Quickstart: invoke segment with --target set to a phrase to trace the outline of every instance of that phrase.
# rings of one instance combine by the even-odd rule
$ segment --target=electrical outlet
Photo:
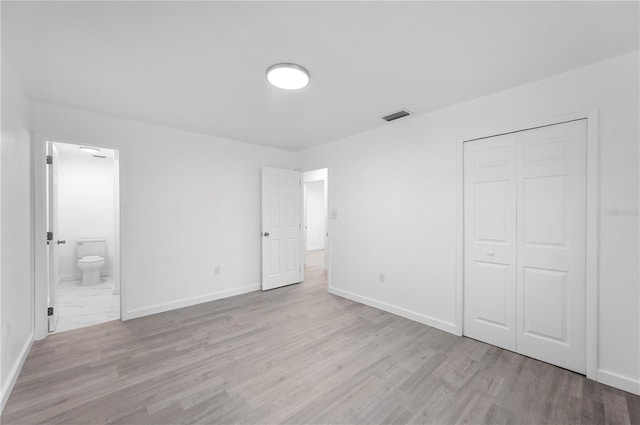
[[[385,275],[384,273],[380,273],[379,276],[379,282],[381,283],[385,283]]]
[[[220,268],[219,266],[215,266],[214,269],[214,273],[215,275],[219,275],[220,273]]]

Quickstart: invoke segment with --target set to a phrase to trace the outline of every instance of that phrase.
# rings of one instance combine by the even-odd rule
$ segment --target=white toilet
[[[77,246],[76,252],[78,260],[77,265],[82,271],[82,285],[95,285],[101,283],[100,269],[104,266],[106,253],[106,240],[103,238],[82,238],[76,240]]]

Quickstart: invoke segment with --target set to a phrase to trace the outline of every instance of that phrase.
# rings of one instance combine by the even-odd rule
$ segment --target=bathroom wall
[[[324,192],[324,181],[305,182],[306,210],[306,250],[318,250],[324,248],[325,233]]]
[[[114,168],[113,151],[102,150],[101,154],[108,158],[97,158],[90,154],[79,150],[79,146],[66,144],[55,143],[59,151],[58,172],[58,237],[67,243],[59,246],[59,274],[61,281],[81,279],[81,270],[77,267],[76,246],[76,239],[87,237],[105,237],[107,244],[106,264],[101,270],[102,277],[113,275],[114,231]]]

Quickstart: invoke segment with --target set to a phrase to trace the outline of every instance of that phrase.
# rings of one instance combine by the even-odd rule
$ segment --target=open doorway
[[[67,331],[121,318],[118,243],[119,213],[119,163],[117,150],[74,144],[46,141],[47,158],[46,183],[47,249],[47,329],[49,333]]]
[[[303,172],[304,192],[304,253],[305,271],[309,272],[318,271],[326,272],[328,269],[328,250],[329,246],[328,241],[328,219],[327,215],[328,205],[328,170],[326,168]]]

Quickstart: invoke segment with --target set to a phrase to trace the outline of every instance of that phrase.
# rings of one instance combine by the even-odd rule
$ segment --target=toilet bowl
[[[82,271],[82,285],[93,285],[101,283],[100,270],[104,265],[105,263],[105,258],[97,255],[89,255],[79,259],[77,265]]]
[[[105,265],[106,249],[106,239],[98,237],[82,238],[76,240],[77,246],[77,266],[82,272],[82,285],[95,285],[101,283],[100,269]]]

